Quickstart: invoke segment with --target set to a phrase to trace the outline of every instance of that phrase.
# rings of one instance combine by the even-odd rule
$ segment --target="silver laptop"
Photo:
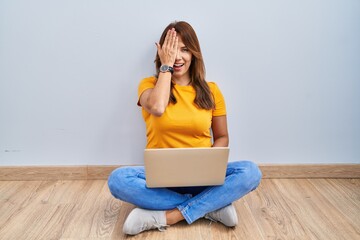
[[[171,148],[145,149],[144,156],[146,180],[146,184],[148,188],[165,187],[175,187],[198,186],[221,185],[224,183],[229,153],[229,147],[216,147],[214,148]]]

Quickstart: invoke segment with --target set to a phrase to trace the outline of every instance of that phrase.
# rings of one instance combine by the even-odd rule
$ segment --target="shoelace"
[[[210,223],[211,225],[211,222],[218,222],[218,220],[216,220],[213,218],[208,214],[207,214],[205,218],[211,221]]]
[[[158,223],[157,219],[153,216],[151,217],[153,218],[155,223],[153,225],[152,223],[149,229],[149,226],[147,225],[145,225],[142,230],[146,230],[151,229],[153,227],[157,228],[158,230],[162,232],[166,230],[167,227],[170,227],[170,225],[162,224]]]
[[[155,223],[154,225],[158,230],[162,232],[166,230],[168,226],[169,228],[170,226],[171,225],[166,225]]]

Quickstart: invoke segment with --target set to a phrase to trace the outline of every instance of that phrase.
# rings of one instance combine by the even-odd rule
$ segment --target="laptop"
[[[146,149],[144,151],[145,172],[146,178],[146,184],[148,188],[169,187],[179,187],[202,186],[222,185],[224,183],[229,154],[229,147],[216,147],[214,148],[168,148]]]

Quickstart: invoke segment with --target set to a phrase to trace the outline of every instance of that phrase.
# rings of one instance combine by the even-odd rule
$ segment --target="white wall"
[[[185,20],[191,23],[197,32],[201,43],[209,80],[217,82],[226,97],[228,108],[228,118],[231,141],[231,160],[250,159],[259,163],[360,163],[360,4],[359,0],[233,1],[196,1],[184,0],[179,2],[134,0],[126,1],[64,0],[60,1],[38,0],[0,0],[0,165],[34,165],[137,164],[142,163],[142,153],[145,143],[145,128],[137,103],[137,86],[140,79],[154,73],[155,44],[165,26],[173,20]]]

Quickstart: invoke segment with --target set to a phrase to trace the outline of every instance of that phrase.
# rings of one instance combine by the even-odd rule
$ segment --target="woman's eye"
[[[182,50],[183,52],[187,52],[190,51],[186,48],[183,48]]]

